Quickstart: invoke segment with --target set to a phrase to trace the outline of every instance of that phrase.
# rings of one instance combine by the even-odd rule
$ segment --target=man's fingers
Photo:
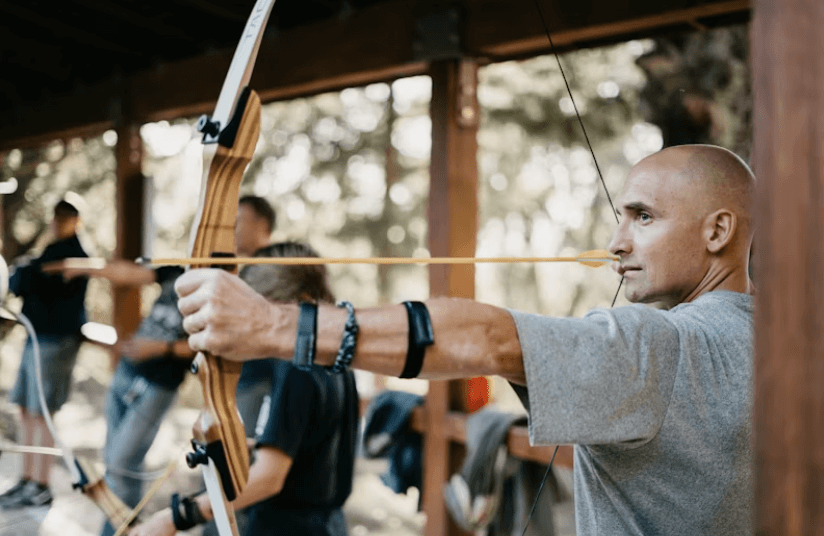
[[[212,315],[212,309],[209,303],[205,301],[205,304],[188,314],[184,312],[184,316],[182,326],[185,331],[191,335],[202,331],[207,327]]]
[[[183,328],[190,335],[189,342],[192,349],[234,359],[243,356],[256,356],[264,350],[256,347],[258,332],[268,332],[270,315],[266,313],[269,303],[238,277],[217,269],[201,269],[191,271],[178,278],[175,288],[178,293],[178,307],[183,316]],[[259,357],[263,357],[267,354],[263,353]]]
[[[190,348],[195,352],[204,352],[208,353],[205,343],[206,333],[202,331],[196,333],[189,336],[188,341]]]
[[[190,295],[199,289],[203,285],[215,277],[221,270],[215,269],[193,269],[182,274],[175,282],[175,291],[180,298]]]
[[[176,292],[178,292],[178,308],[183,316],[186,317],[196,313],[206,306],[214,296],[215,281],[219,276],[219,271],[199,270],[200,274],[196,274],[194,281],[184,281],[182,287],[178,291],[178,285],[183,278],[195,272],[189,272],[182,275],[178,279],[176,283]],[[186,292],[186,294],[181,294],[181,291]]]

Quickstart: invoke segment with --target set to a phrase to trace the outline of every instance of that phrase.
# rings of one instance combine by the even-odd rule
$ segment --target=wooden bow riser
[[[235,255],[234,233],[237,215],[237,201],[244,172],[254,154],[260,131],[260,98],[251,90],[243,108],[240,103],[236,112],[237,130],[231,148],[220,144],[204,147],[212,153],[201,197],[200,219],[190,253],[194,257],[205,257]],[[243,364],[226,360],[213,355],[201,353],[196,358],[197,373],[202,385],[205,404],[204,410],[194,427],[195,439],[210,446],[211,451],[218,445],[223,455],[214,460],[223,483],[225,495],[231,500],[242,491],[248,478],[249,458],[244,426],[235,404],[237,386]]]

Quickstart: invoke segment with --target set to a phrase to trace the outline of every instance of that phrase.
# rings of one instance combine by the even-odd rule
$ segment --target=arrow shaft
[[[217,258],[201,258],[184,259],[170,258],[138,259],[139,263],[157,265],[236,265],[240,264],[303,265],[347,264],[390,265],[403,265],[420,264],[424,265],[441,264],[456,265],[486,263],[551,263],[570,262],[607,263],[617,261],[618,257],[585,258],[571,257],[426,257],[397,258],[393,257],[359,258],[325,258],[303,257],[281,257],[271,258],[255,257]]]

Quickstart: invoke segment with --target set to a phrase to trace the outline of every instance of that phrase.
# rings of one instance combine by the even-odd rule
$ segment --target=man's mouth
[[[634,266],[619,266],[616,271],[617,271],[619,275],[623,277],[624,276],[629,272],[640,271],[641,269],[640,267]]]

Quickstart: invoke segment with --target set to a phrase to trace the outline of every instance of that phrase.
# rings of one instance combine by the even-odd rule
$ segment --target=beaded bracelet
[[[333,372],[341,372],[351,365],[354,356],[358,332],[359,328],[355,316],[355,311],[353,305],[347,301],[337,303],[337,307],[346,308],[348,313],[344,329],[343,338],[332,369]]]

